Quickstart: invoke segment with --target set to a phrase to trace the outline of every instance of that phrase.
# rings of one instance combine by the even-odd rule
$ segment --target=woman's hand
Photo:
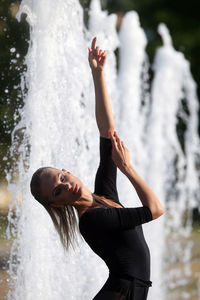
[[[130,155],[129,151],[124,144],[123,141],[122,142],[115,131],[114,134],[111,132],[109,132],[111,138],[112,144],[112,158],[117,167],[124,173],[131,165],[130,160]]]
[[[103,71],[105,65],[107,52],[106,51],[102,51],[98,45],[96,48],[96,42],[97,38],[95,36],[92,41],[91,48],[88,48],[89,53],[88,56],[89,63],[92,71]]]

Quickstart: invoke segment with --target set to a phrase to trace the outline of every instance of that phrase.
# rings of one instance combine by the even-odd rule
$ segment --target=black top
[[[96,208],[87,210],[80,218],[79,223],[80,232],[93,251],[103,259],[107,265],[111,274],[118,276],[126,275],[149,281],[150,279],[150,252],[144,237],[142,226],[141,224],[148,222],[152,220],[152,215],[150,209],[147,207],[125,208],[119,201],[116,185],[116,177],[117,169],[111,157],[112,149],[112,144],[110,139],[100,137],[100,164],[96,174],[95,185],[95,189],[94,193],[98,195],[102,195],[121,205],[122,208],[111,207],[105,208]]]

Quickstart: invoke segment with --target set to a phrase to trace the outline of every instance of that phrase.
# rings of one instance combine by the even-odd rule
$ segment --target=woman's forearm
[[[144,206],[148,206],[151,211],[154,220],[155,219],[159,217],[164,213],[164,209],[162,205],[156,196],[150,188],[142,178],[137,173],[131,165],[127,166],[123,172],[128,178],[134,187],[143,205]]]
[[[95,113],[96,117],[97,125],[99,129],[100,133],[101,136],[109,138],[108,131],[113,131],[115,128],[115,124],[113,115],[110,101],[107,89],[104,71],[100,71],[92,71],[93,80],[94,84],[95,92]]]

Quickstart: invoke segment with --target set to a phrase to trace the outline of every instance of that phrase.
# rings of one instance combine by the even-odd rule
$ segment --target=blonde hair
[[[47,172],[50,167],[44,167],[46,168],[41,168],[36,171],[33,175],[30,184],[31,192],[34,197],[46,210],[50,216],[57,232],[58,232],[61,242],[65,250],[68,250],[71,245],[74,250],[74,246],[77,244],[77,237],[78,237],[77,233],[81,234],[80,233],[78,223],[78,218],[76,209],[72,206],[56,207],[52,207],[49,202],[47,198],[42,196],[41,189],[41,176],[46,172]],[[93,193],[94,198],[101,201],[99,202],[105,206],[103,207],[107,207],[110,205],[100,200],[112,200],[101,196],[97,195]]]
[[[74,207],[70,206],[58,207],[54,207],[43,205],[50,216],[52,220],[56,230],[58,233],[62,244],[65,250],[68,250],[71,245],[74,249],[74,247],[77,240],[78,225],[77,214]]]

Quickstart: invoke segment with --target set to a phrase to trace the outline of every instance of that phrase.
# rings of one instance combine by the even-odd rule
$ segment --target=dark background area
[[[21,85],[21,79],[26,70],[25,59],[29,44],[29,26],[26,20],[26,16],[23,15],[20,22],[17,21],[16,16],[21,1],[1,0],[0,9],[0,72],[1,76],[0,93],[0,181],[5,181],[6,172],[11,169],[14,163],[15,157],[10,155],[9,151],[11,143],[11,134],[15,125],[20,121],[20,111],[23,106],[23,97]],[[198,1],[192,0],[186,2],[177,0],[102,0],[102,7],[110,13],[116,13],[121,16],[128,11],[132,10],[136,10],[139,14],[141,25],[145,31],[148,41],[147,51],[151,64],[155,55],[156,48],[162,44],[160,37],[157,32],[157,28],[160,22],[165,23],[170,31],[175,49],[182,52],[190,62],[193,76],[198,86],[200,83],[200,72],[199,68],[200,62],[200,22],[198,5]],[[80,0],[85,12],[85,22],[87,25],[88,13],[88,8],[91,2],[87,0]],[[198,87],[198,95],[200,100],[200,91]]]
[[[15,158],[10,155],[9,151],[11,144],[11,134],[13,129],[20,119],[20,110],[23,106],[23,98],[21,84],[21,76],[27,70],[24,62],[26,54],[28,50],[29,40],[29,26],[25,19],[24,15],[20,23],[16,20],[16,15],[21,1],[15,1],[1,0],[0,7],[0,72],[1,76],[0,87],[0,181],[5,181],[6,171],[11,169],[14,162]]]

